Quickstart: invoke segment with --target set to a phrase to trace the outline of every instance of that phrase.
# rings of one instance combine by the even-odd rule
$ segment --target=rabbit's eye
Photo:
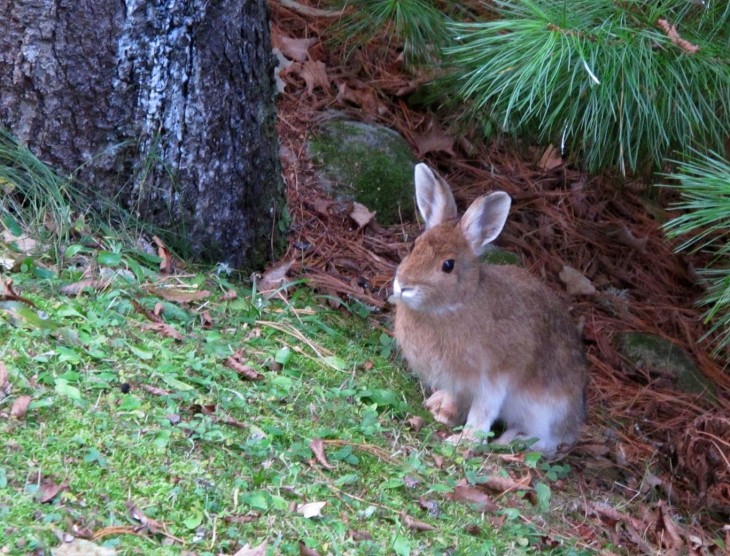
[[[442,267],[442,271],[446,273],[450,273],[454,269],[454,265],[455,261],[452,259],[448,259],[443,262]]]

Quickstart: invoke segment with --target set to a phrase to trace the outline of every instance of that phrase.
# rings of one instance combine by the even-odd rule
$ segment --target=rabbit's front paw
[[[436,390],[423,404],[437,422],[450,426],[456,426],[460,411],[457,400],[451,393],[446,390]]]

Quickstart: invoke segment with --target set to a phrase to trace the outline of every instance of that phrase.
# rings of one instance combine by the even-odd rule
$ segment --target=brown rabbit
[[[410,367],[435,392],[425,403],[436,420],[450,425],[465,424],[463,435],[454,435],[450,441],[474,437],[476,432],[488,432],[497,419],[507,427],[499,442],[508,442],[515,438],[538,438],[532,448],[551,454],[562,444],[571,444],[576,440],[585,417],[586,366],[578,332],[562,303],[551,290],[521,267],[488,265],[479,258],[504,227],[511,204],[511,198],[505,192],[495,192],[476,199],[461,219],[457,220],[456,205],[448,184],[423,163],[415,167],[417,204],[427,229],[416,241],[412,253],[403,260],[396,272],[392,301],[396,303],[395,336]]]

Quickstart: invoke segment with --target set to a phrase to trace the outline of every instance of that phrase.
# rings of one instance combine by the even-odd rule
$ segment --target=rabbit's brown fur
[[[477,251],[465,235],[464,222],[447,221],[439,223],[436,216],[435,224],[417,239],[412,252],[397,269],[395,335],[404,355],[414,372],[433,390],[447,392],[455,402],[462,423],[466,418],[467,427],[487,432],[496,418],[504,421],[507,428],[506,440],[515,436],[538,437],[535,448],[554,453],[559,444],[575,442],[585,415],[584,391],[586,380],[586,367],[577,330],[561,301],[551,290],[520,267],[491,265],[481,262]],[[454,260],[453,270],[447,273],[442,267],[447,260]]]

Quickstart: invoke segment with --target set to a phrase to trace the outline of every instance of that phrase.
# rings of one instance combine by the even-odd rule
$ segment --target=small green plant
[[[694,158],[679,164],[676,172],[667,176],[675,185],[664,185],[681,191],[682,200],[673,207],[684,212],[667,223],[665,229],[669,238],[685,238],[677,247],[678,251],[703,251],[712,257],[711,265],[697,271],[707,287],[699,305],[706,308],[703,319],[711,325],[704,338],[710,338],[716,355],[730,347],[730,241],[727,236],[730,225],[730,163],[719,154],[704,155],[696,152]]]

